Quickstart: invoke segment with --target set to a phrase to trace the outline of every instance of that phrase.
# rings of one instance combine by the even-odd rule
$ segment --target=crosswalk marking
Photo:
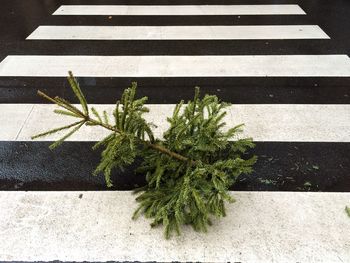
[[[27,37],[28,41],[37,39],[42,40],[144,40],[175,40],[188,39],[192,40],[209,39],[230,39],[234,40],[255,39],[329,39],[329,37],[319,26],[313,25],[275,25],[271,26],[39,26],[32,34]]]
[[[62,77],[66,76],[68,70],[72,70],[76,76],[105,77],[247,77],[251,76],[262,77],[350,77],[350,58],[346,55],[286,55],[228,56],[62,56],[48,55],[38,56],[32,55],[24,56],[21,55],[17,56],[7,56],[0,64],[0,76],[29,76],[36,77],[43,76]]]
[[[277,141],[310,142],[350,142],[350,113],[350,105],[319,105],[269,104],[256,105],[252,104],[241,104],[228,107],[225,119],[228,128],[243,123],[245,124],[244,133],[245,136],[251,136],[257,141]],[[54,114],[55,105],[47,104],[0,104],[0,112],[5,113],[0,116],[0,121],[4,126],[0,131],[0,141],[9,140],[29,141],[31,136],[46,131],[48,128],[62,126],[72,122],[72,118]],[[171,116],[175,105],[171,104],[149,104],[150,113],[145,115],[145,119],[156,124],[155,135],[160,138],[164,132],[168,127],[167,117]],[[69,138],[70,141],[94,141],[99,140],[106,136],[109,132],[101,128],[87,126],[82,128],[80,132]],[[112,104],[92,104],[96,109],[103,110],[107,110],[111,115],[115,105]],[[62,133],[39,139],[40,140],[54,140],[60,138]],[[10,114],[12,111],[15,115]]]
[[[231,189],[278,190],[308,191],[304,183],[312,184],[312,191],[350,191],[347,176],[350,165],[348,154],[350,145],[350,104],[335,104],[327,97],[330,89],[337,89],[332,98],[337,98],[336,103],[346,102],[346,81],[350,76],[350,58],[327,45],[335,46],[329,36],[318,25],[310,25],[305,12],[298,4],[255,5],[62,5],[54,13],[56,26],[46,19],[24,42],[24,49],[16,47],[0,64],[1,85],[4,91],[10,82],[6,100],[21,104],[0,104],[0,189],[17,191],[0,191],[0,261],[103,261],[222,262],[234,261],[245,262],[291,261],[296,262],[350,262],[349,248],[350,236],[343,233],[345,229],[350,229],[350,221],[343,209],[350,199],[350,193],[246,192],[234,192],[237,203],[227,206],[227,217],[214,223],[206,235],[185,228],[184,235],[165,242],[160,228],[149,230],[149,221],[142,217],[134,223],[130,219],[136,204],[129,190],[145,184],[144,179],[128,170],[115,173],[116,191],[64,192],[68,190],[106,190],[103,177],[89,176],[100,159],[100,151],[90,151],[93,144],[109,133],[101,128],[84,127],[54,152],[48,149],[50,142],[61,137],[62,133],[32,141],[30,137],[43,131],[72,122],[72,118],[56,115],[52,112],[57,106],[50,104],[23,104],[34,101],[34,87],[38,82],[51,95],[58,94],[69,98],[68,85],[63,83],[69,69],[80,79],[89,100],[95,108],[112,112],[114,104],[93,104],[101,101],[100,94],[118,99],[112,94],[121,92],[119,83],[141,77],[139,91],[145,81],[149,87],[155,82],[175,81],[169,85],[152,87],[142,91],[152,96],[156,93],[160,102],[175,102],[184,96],[182,83],[201,81],[206,86],[214,79],[215,86],[205,91],[218,94],[225,101],[242,103],[248,95],[228,96],[227,89],[240,87],[240,91],[250,90],[255,103],[278,102],[296,103],[302,95],[310,104],[241,104],[230,106],[225,121],[229,127],[245,122],[244,136],[252,136],[257,146],[248,153],[259,155],[253,174],[239,179]],[[149,104],[151,112],[144,117],[156,124],[155,135],[159,139],[168,126],[165,118],[171,114],[175,104]],[[135,46],[128,46],[130,42],[116,41],[117,47],[109,41],[85,41],[81,40],[134,40]],[[146,41],[142,40],[214,40],[210,41]],[[315,104],[320,97],[325,98],[322,105]],[[80,22],[75,25],[67,24],[68,20]],[[285,101],[276,97],[284,92]],[[62,41],[37,41],[33,40],[66,40]],[[79,16],[102,16],[85,18]],[[265,25],[271,20],[274,25]],[[170,80],[162,77],[175,77]]]
[[[122,261],[161,262],[228,262],[233,259],[242,262],[270,262],[272,258],[277,262],[291,261],[298,262],[320,262],[348,262],[350,237],[345,233],[350,227],[350,221],[344,210],[344,205],[350,200],[350,193],[247,192],[234,192],[233,196],[237,201],[227,207],[227,217],[215,221],[206,234],[195,232],[185,226],[182,236],[167,240],[163,239],[161,227],[150,229],[150,221],[142,217],[135,221],[131,220],[132,212],[136,207],[135,196],[128,191],[101,192],[15,192],[11,192],[0,192],[0,210],[2,214],[0,218],[0,261],[53,261],[102,262],[114,260]]]
[[[265,4],[267,5],[61,5],[52,15],[149,15],[160,16],[158,15],[168,16],[181,15],[179,16],[192,15],[305,15],[305,12],[301,9],[299,5],[292,4],[278,5],[271,5]]]

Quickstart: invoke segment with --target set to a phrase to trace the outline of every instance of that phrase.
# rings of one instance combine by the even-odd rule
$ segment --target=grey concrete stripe
[[[244,136],[252,137],[257,141],[284,141],[307,142],[350,142],[350,105],[313,105],[303,104],[299,105],[293,104],[241,104],[230,106],[227,110],[228,113],[225,120],[228,128],[245,122]],[[55,114],[52,112],[56,106],[49,104],[0,104],[0,122],[3,125],[0,131],[0,140],[6,140],[11,141],[15,140],[24,141],[30,140],[30,137],[51,128],[65,125],[72,122],[72,118]],[[146,120],[154,123],[158,126],[155,130],[155,135],[160,138],[168,126],[166,118],[172,114],[174,104],[149,104],[150,113],[145,115]],[[94,141],[102,139],[108,132],[102,128],[86,126],[82,130],[68,139],[72,141]],[[109,104],[95,104],[94,107],[99,110],[106,109],[110,114],[113,110],[115,105]],[[48,141],[60,138],[63,134],[57,134],[40,139]]]
[[[228,40],[275,39],[329,39],[329,37],[318,25],[295,25],[245,26],[81,26],[39,26],[32,34],[27,37],[28,40]]]
[[[227,206],[227,217],[219,221],[214,220],[214,224],[206,234],[194,232],[191,227],[186,227],[183,235],[167,241],[163,237],[161,228],[150,229],[150,221],[142,218],[134,222],[131,217],[136,204],[134,200],[135,196],[128,192],[0,192],[0,210],[3,214],[0,218],[0,261],[12,260],[23,261],[97,261],[102,262],[112,260],[124,261],[191,262],[288,262],[350,262],[349,244],[350,236],[346,234],[346,229],[350,229],[350,221],[344,210],[345,205],[349,205],[350,193],[242,192],[232,192],[237,202]]]
[[[299,5],[292,4],[288,5],[284,5],[61,5],[52,15],[152,15],[158,16],[160,15],[167,16],[182,15],[180,16],[191,15],[305,15],[305,12],[301,9]]]
[[[0,76],[57,77],[66,76],[68,70],[72,70],[76,76],[97,77],[255,77],[350,77],[350,58],[346,55],[257,55],[233,56],[229,55],[225,56],[77,56],[57,56],[51,55],[35,56],[7,56],[0,64]]]

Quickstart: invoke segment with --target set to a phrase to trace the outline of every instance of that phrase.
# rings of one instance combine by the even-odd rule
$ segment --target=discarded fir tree
[[[136,99],[136,83],[132,83],[132,87],[126,89],[121,98],[116,104],[112,122],[106,111],[99,113],[93,108],[89,108],[77,81],[69,71],[68,80],[74,93],[79,100],[81,107],[76,107],[64,99],[59,97],[52,98],[38,90],[39,95],[61,107],[53,112],[74,117],[77,121],[69,125],[36,135],[33,139],[66,130],[67,134],[50,146],[52,150],[84,125],[95,126],[101,126],[110,131],[109,135],[92,148],[103,148],[101,160],[93,174],[103,173],[108,186],[112,186],[111,173],[113,169],[120,169],[133,163],[136,157],[140,157],[143,161],[137,171],[146,176],[147,185],[137,190],[139,206],[135,212],[133,218],[137,218],[140,213],[153,220],[151,226],[163,225],[165,230],[165,237],[169,238],[172,232],[179,234],[181,225],[189,224],[197,231],[207,231],[207,226],[211,224],[211,217],[220,217],[225,216],[225,201],[233,202],[233,198],[229,195],[228,190],[240,174],[252,172],[252,166],[256,161],[256,157],[246,158],[242,157],[248,148],[255,147],[251,139],[238,139],[237,135],[241,130],[241,125],[223,131],[224,124],[223,119],[226,114],[224,110],[229,104],[220,101],[216,96],[206,95],[200,99],[199,88],[195,89],[194,99],[186,104],[182,101],[176,105],[172,116],[167,119],[170,124],[169,128],[164,134],[162,140],[156,139],[152,131],[153,124],[146,121],[142,116],[149,111],[145,104],[147,97]]]

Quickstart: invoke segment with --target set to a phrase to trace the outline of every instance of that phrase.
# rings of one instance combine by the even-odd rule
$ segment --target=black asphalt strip
[[[103,176],[92,176],[92,172],[100,160],[100,152],[91,150],[93,142],[66,142],[60,147],[53,151],[48,149],[50,142],[0,142],[0,190],[130,190],[145,184],[144,174],[134,174],[133,169],[137,167],[137,163],[123,172],[114,171],[113,175],[114,187],[108,189],[105,185]],[[350,178],[349,174],[350,166],[350,143],[315,143],[293,142],[256,142],[256,148],[247,155],[256,154],[259,158],[251,175],[241,175],[230,190],[255,191],[341,191],[350,192]]]
[[[163,104],[173,104],[178,103],[181,99],[188,100],[193,98],[195,86],[200,86],[202,94],[215,94],[224,101],[236,104],[350,104],[350,78],[260,78],[256,77],[244,78],[143,78],[98,78],[78,78],[83,91],[86,96],[89,103],[102,104],[113,104],[120,98],[122,91],[130,85],[132,81],[138,82],[138,97],[145,96],[149,98],[148,103]],[[61,96],[75,103],[79,102],[75,98],[67,82],[66,78],[44,78],[4,77],[0,79],[0,103],[49,103],[36,94],[39,89],[52,96]]]

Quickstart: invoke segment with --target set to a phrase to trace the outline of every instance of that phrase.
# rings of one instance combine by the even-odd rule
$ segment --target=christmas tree
[[[53,112],[78,119],[72,124],[45,132],[32,137],[33,139],[66,130],[67,134],[51,145],[52,150],[77,131],[84,125],[95,126],[101,126],[111,132],[107,137],[95,144],[94,148],[103,148],[101,160],[94,173],[95,175],[103,173],[108,187],[112,185],[111,174],[114,169],[121,169],[133,163],[136,158],[142,158],[142,163],[137,171],[146,177],[147,185],[135,190],[138,194],[136,199],[140,204],[134,215],[135,220],[141,213],[152,220],[151,227],[163,225],[166,239],[170,237],[173,232],[180,234],[181,225],[189,224],[197,231],[207,231],[207,227],[212,224],[212,219],[225,216],[225,202],[234,202],[228,190],[240,174],[252,172],[252,166],[256,161],[256,156],[244,158],[247,149],[254,147],[252,139],[236,137],[243,130],[241,125],[222,131],[226,124],[223,120],[226,114],[225,109],[230,105],[220,101],[217,96],[207,95],[201,98],[199,88],[195,88],[195,94],[193,100],[186,103],[182,101],[174,107],[173,115],[166,120],[171,124],[161,140],[155,138],[152,129],[154,125],[146,121],[143,116],[150,110],[145,106],[148,97],[136,98],[137,83],[133,83],[130,88],[125,89],[121,98],[117,102],[112,116],[108,116],[107,111],[99,112],[93,108],[89,108],[85,97],[77,81],[70,71],[68,80],[75,95],[81,104],[79,108],[62,98],[58,97],[53,98],[39,91],[39,95],[61,107]]]

